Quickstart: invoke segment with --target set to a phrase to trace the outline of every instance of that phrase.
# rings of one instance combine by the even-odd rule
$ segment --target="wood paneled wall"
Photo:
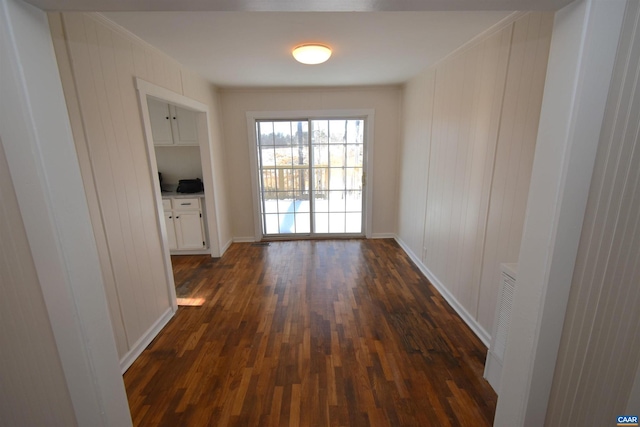
[[[636,2],[628,2],[603,124],[567,309],[545,425],[552,426],[577,425],[614,425],[616,416],[625,414],[628,409],[635,410],[630,415],[637,415],[640,407],[626,408],[640,360],[640,285],[640,111],[638,107],[640,99],[638,64],[640,60],[640,5]]]
[[[404,136],[401,171],[399,222],[399,239],[443,293],[484,341],[488,341],[497,297],[499,263],[517,262],[543,89],[553,18],[549,13],[528,13],[481,37],[407,84],[405,88],[404,119]],[[433,89],[425,82],[434,79]]]
[[[0,273],[0,287],[2,294],[0,301],[0,342],[3,348],[0,352],[0,424],[11,426],[43,425],[72,426],[77,424],[67,386],[36,271],[13,186],[3,147],[0,140]]]
[[[164,270],[159,227],[156,217],[153,184],[150,174],[138,97],[134,84],[136,77],[208,104],[210,109],[212,136],[212,155],[222,157],[218,104],[214,87],[196,75],[184,69],[175,61],[97,15],[81,13],[49,14],[49,19],[82,174],[99,251],[114,332],[120,357],[126,359],[170,310],[171,302]],[[230,240],[228,219],[225,214],[221,220],[221,233]],[[213,172],[219,175],[217,180],[224,180],[223,159],[219,158],[216,163],[221,167]],[[223,214],[227,206],[218,206]],[[226,195],[218,198],[223,205]]]

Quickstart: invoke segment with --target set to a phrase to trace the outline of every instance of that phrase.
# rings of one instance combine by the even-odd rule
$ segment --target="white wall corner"
[[[626,3],[603,0],[586,0],[570,4],[556,13],[525,222],[519,259],[518,286],[515,292],[512,321],[505,353],[504,365],[494,426],[537,426],[544,425],[564,319],[605,107]]]
[[[102,275],[85,195],[48,23],[44,12],[19,0],[0,0],[0,51],[3,73],[0,82],[0,126],[3,144],[29,244],[78,426],[128,426],[131,421],[124,385],[120,374],[116,347],[108,311]]]

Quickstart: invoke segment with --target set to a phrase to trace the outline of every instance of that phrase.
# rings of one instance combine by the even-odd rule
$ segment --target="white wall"
[[[123,369],[127,367],[172,314],[172,296],[169,290],[169,278],[165,275],[168,258],[164,257],[154,195],[155,177],[151,176],[138,97],[134,84],[136,77],[209,105],[211,147],[201,147],[201,157],[214,162],[214,167],[202,171],[215,182],[215,199],[221,206],[208,210],[210,217],[218,214],[219,240],[215,246],[222,247],[231,239],[224,190],[224,152],[220,135],[219,109],[216,92],[213,86],[165,55],[95,14],[67,13],[49,15],[59,66],[76,147],[100,256],[114,332]]]
[[[120,375],[113,333],[110,325],[97,251],[66,110],[46,15],[41,11],[18,0],[1,0],[0,5],[0,149],[0,246],[2,297],[0,304],[0,395],[0,412],[3,425],[55,425],[128,426],[131,422],[123,382]]]
[[[163,185],[171,184],[177,186],[179,179],[184,179],[203,178],[202,166],[200,152],[200,148],[197,146],[173,147],[167,147],[157,146],[155,150],[158,171],[162,173],[163,181]]]
[[[251,168],[256,166],[250,163],[246,118],[246,111],[293,111],[316,110],[375,109],[374,142],[374,176],[366,178],[373,189],[373,209],[372,228],[373,236],[392,236],[395,232],[395,207],[397,203],[397,154],[399,145],[401,92],[400,87],[370,87],[372,88],[300,89],[269,90],[265,89],[227,89],[222,91],[222,108],[224,127],[224,135],[228,164],[228,185],[230,209],[233,213],[233,236],[237,239],[253,239],[255,234],[253,210],[256,202],[252,201],[251,178]]]
[[[489,342],[489,330],[493,321],[499,283],[499,265],[503,262],[517,262],[537,129],[552,21],[552,14],[530,13],[514,16],[515,21],[504,22],[405,85],[404,126],[398,229],[399,241],[430,279],[485,343]]]
[[[640,53],[640,35],[637,30],[640,20],[640,3],[630,1],[624,23],[602,129],[575,267],[552,388],[546,422],[550,426],[571,425],[610,425],[617,415],[627,414],[626,408],[640,359],[640,312],[637,305],[640,299],[640,113],[637,107],[640,98],[640,91],[637,87],[638,60]],[[640,407],[635,407],[630,414],[637,415]]]
[[[515,291],[511,324],[507,341],[495,422],[496,426],[518,425],[527,426],[544,425],[566,308],[595,158],[625,3],[605,0],[586,0],[572,3],[556,13],[532,176],[518,267],[518,284]],[[589,419],[588,425],[603,425]],[[615,419],[605,421],[613,424]]]
[[[431,134],[436,73],[434,68],[410,80],[404,87],[403,98],[403,133],[399,164],[399,185],[398,228],[397,233],[405,244],[414,254],[419,254],[421,259],[424,253],[423,247],[424,239],[424,224],[428,184],[429,163],[431,143]]]

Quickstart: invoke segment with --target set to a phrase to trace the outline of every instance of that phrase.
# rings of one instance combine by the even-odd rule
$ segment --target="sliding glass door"
[[[290,120],[256,120],[259,188],[262,230],[264,237],[292,236],[350,235],[359,236],[363,234],[363,214],[364,120],[359,118],[340,119]]]

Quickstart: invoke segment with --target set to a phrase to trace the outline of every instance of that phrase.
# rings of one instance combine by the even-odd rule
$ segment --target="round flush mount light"
[[[332,53],[331,49],[328,46],[320,44],[302,44],[293,49],[292,53],[294,58],[300,63],[312,65],[323,63],[329,59]]]

